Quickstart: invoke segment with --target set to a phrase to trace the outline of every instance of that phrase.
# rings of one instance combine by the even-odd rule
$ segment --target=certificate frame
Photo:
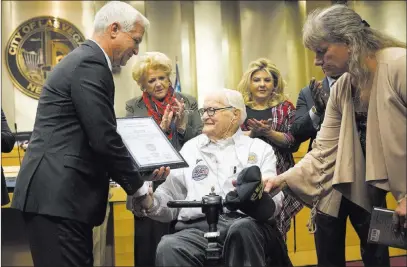
[[[144,116],[134,116],[132,117],[128,117],[116,118],[117,124],[117,131],[122,138],[123,142],[137,167],[140,172],[150,172],[163,166],[172,169],[190,167],[180,153],[176,150],[160,127],[152,117]],[[135,138],[132,134],[139,134],[139,138]],[[153,132],[146,132],[147,129]],[[168,160],[163,160],[166,156]],[[152,139],[153,137],[159,140]]]

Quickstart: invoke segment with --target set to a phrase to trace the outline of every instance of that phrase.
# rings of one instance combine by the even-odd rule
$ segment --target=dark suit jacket
[[[94,225],[100,225],[104,219],[108,197],[109,183],[109,177],[119,183],[127,194],[134,194],[143,183],[135,165],[120,136],[116,131],[116,119],[114,109],[114,94],[115,90],[113,77],[104,54],[97,44],[89,39],[65,57],[54,69],[45,83],[40,96],[33,132],[17,180],[11,207],[24,211],[67,218]]]
[[[7,123],[7,121],[4,113],[2,109],[1,110],[1,151],[2,153],[6,153],[11,152],[14,146],[15,142],[15,137],[13,133],[11,131]],[[1,204],[2,206],[8,204],[10,201],[8,194],[3,168],[1,168],[1,181],[2,185],[1,192],[2,196],[1,197]]]
[[[291,127],[291,132],[295,139],[297,143],[297,151],[300,144],[306,140],[311,139],[308,150],[309,151],[311,150],[312,142],[316,137],[318,130],[314,128],[309,112],[314,105],[314,102],[311,95],[311,91],[308,85],[300,91],[299,96],[297,100],[295,118],[294,122]],[[324,90],[326,90],[328,94],[330,91],[328,79],[324,78],[322,85]],[[324,115],[323,113],[322,119]]]

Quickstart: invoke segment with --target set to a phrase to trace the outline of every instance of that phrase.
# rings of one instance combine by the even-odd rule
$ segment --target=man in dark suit
[[[116,131],[116,119],[114,109],[114,82],[111,70],[113,66],[124,66],[131,57],[137,53],[146,28],[149,23],[145,17],[130,5],[123,2],[113,1],[101,8],[95,16],[93,36],[69,54],[55,67],[43,87],[38,106],[34,128],[17,180],[11,207],[22,210],[26,224],[34,266],[93,266],[92,245],[92,228],[102,223],[105,215],[109,188],[109,177],[118,182],[128,195],[133,195],[143,184],[143,179],[164,179],[169,173],[169,168],[162,167],[144,178],[139,174],[135,165],[120,136]]]
[[[11,131],[9,127],[4,113],[2,109],[1,110],[1,152],[3,153],[7,153],[11,152],[14,146],[15,142],[15,137],[13,133]],[[1,192],[1,206],[8,204],[10,201],[8,194],[7,187],[3,170],[3,168],[1,168],[1,180],[2,185]]]
[[[330,77],[325,77],[322,82],[316,82],[314,77],[308,86],[304,88],[300,91],[296,106],[296,113],[295,120],[291,128],[291,132],[296,139],[298,146],[305,141],[310,140],[308,151],[311,150],[312,143],[315,138],[323,120],[326,104],[328,100],[330,92],[330,88],[335,81],[335,79]]]

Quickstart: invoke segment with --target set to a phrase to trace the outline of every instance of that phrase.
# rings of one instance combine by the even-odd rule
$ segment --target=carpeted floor
[[[407,255],[405,256],[403,256],[391,257],[390,261],[391,267],[407,267]],[[347,262],[346,267],[364,267],[363,262],[361,261],[354,261],[350,262]],[[309,265],[307,266],[302,266],[305,267],[317,267],[315,266]]]
[[[397,257],[392,257],[390,261],[391,267],[406,267],[407,265],[407,256],[399,256]],[[362,261],[356,261],[354,262],[348,262],[346,266],[349,267],[362,267],[364,266]]]

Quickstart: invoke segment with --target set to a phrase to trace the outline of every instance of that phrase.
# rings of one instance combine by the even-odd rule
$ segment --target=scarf
[[[173,106],[176,105],[175,100],[175,96],[174,89],[170,86],[166,95],[162,101],[150,96],[150,94],[145,91],[144,91],[142,96],[144,104],[146,105],[148,113],[148,115],[153,117],[157,124],[160,125],[167,105]],[[167,136],[171,141],[173,134],[174,131],[175,133],[175,124],[173,120],[170,125],[170,130],[167,134]]]

